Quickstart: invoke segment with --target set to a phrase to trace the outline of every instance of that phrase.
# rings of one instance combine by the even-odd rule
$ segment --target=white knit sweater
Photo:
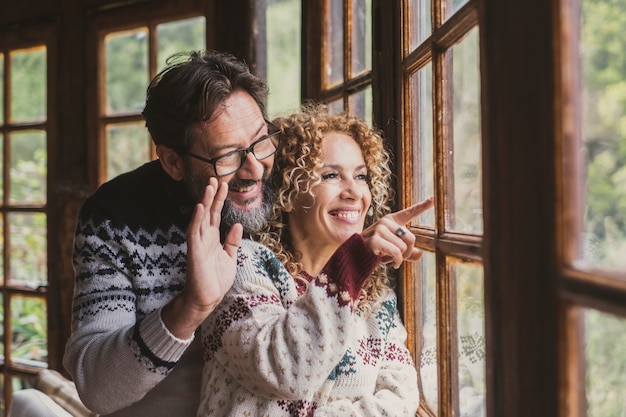
[[[294,280],[270,250],[254,242],[243,241],[239,254],[236,282],[223,301],[201,327],[205,363],[202,382],[201,403],[197,416],[265,416],[269,417],[322,416],[415,416],[419,400],[415,367],[405,345],[406,331],[399,318],[395,293],[390,290],[382,301],[367,316],[354,308],[362,286],[380,260],[367,249],[361,236],[353,235],[333,256],[318,276],[313,278],[306,292],[299,296]]]

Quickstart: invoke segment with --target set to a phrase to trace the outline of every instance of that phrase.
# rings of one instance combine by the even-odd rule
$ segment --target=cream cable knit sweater
[[[361,236],[355,234],[336,252],[320,274],[313,278],[307,291],[299,297],[295,282],[270,250],[252,241],[244,241],[240,250],[238,273],[233,287],[220,305],[201,327],[202,343],[205,359],[199,416],[265,416],[269,417],[322,416],[415,416],[419,400],[415,367],[405,345],[406,331],[399,318],[395,293],[391,290],[367,317],[353,308],[364,283],[380,260],[367,249]]]

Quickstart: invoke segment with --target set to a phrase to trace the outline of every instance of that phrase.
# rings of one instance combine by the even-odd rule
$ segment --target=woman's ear
[[[286,203],[283,208],[282,211],[286,212],[290,212],[293,211],[293,204],[291,203]]]
[[[184,177],[183,161],[179,154],[174,150],[165,145],[157,145],[156,150],[160,162],[163,168],[168,175],[174,180],[179,181],[183,179]]]

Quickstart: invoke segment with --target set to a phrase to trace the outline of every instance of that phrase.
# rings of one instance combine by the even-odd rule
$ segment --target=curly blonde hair
[[[365,227],[370,225],[390,211],[389,203],[393,195],[391,183],[390,157],[380,133],[358,118],[345,113],[330,114],[327,107],[321,104],[307,103],[302,107],[302,111],[286,117],[278,118],[272,122],[281,130],[280,146],[275,155],[272,179],[272,186],[276,194],[276,200],[272,214],[266,227],[254,238],[271,249],[293,277],[302,282],[307,281],[300,277],[302,266],[300,262],[302,255],[295,250],[291,238],[285,213],[285,208],[293,205],[299,195],[306,194],[315,199],[314,188],[322,181],[318,171],[322,166],[321,152],[323,140],[327,133],[334,131],[347,134],[354,139],[361,149],[369,178],[369,186],[372,197],[371,208],[365,222]],[[386,266],[380,265],[374,272],[363,288],[358,307],[363,311],[368,311],[383,295],[392,284]]]

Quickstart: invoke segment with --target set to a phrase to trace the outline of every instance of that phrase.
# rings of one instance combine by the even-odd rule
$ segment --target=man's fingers
[[[390,216],[393,220],[402,225],[406,224],[416,217],[423,213],[429,209],[433,206],[433,197],[430,198],[404,209],[403,209],[391,214]]]
[[[221,212],[228,194],[228,187],[227,183],[221,183],[218,187],[214,198],[210,207],[211,217],[211,226],[219,227],[221,220]]]

